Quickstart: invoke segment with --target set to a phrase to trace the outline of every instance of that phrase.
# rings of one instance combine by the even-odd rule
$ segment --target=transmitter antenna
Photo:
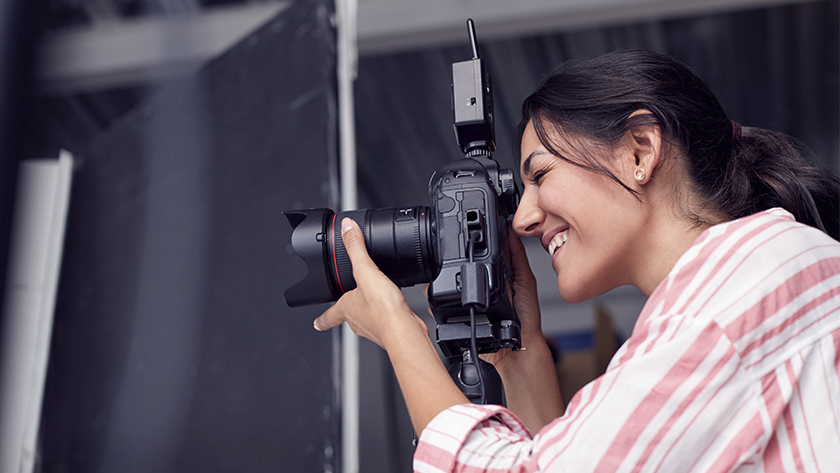
[[[468,33],[472,50],[473,59],[478,59],[479,57],[474,23],[472,19],[468,19],[467,22]]]

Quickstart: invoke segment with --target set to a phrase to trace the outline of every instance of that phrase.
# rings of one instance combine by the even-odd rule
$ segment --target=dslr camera
[[[501,385],[492,366],[481,361],[476,366],[477,354],[494,352],[504,348],[519,349],[521,345],[519,321],[512,304],[512,271],[507,254],[507,224],[517,208],[519,193],[512,170],[503,168],[491,157],[495,147],[493,103],[488,73],[483,60],[479,59],[473,23],[470,19],[467,24],[474,58],[452,64],[452,104],[456,139],[465,157],[440,168],[432,175],[429,185],[430,206],[351,210],[336,213],[329,209],[284,211],[293,229],[291,246],[306,264],[307,272],[303,279],[285,291],[285,301],[291,307],[334,301],[356,287],[351,264],[341,237],[340,222],[344,217],[355,220],[363,232],[368,253],[381,270],[400,288],[430,282],[427,294],[430,307],[436,322],[437,342],[444,355],[454,362],[449,373],[470,399],[501,403]],[[485,399],[484,383],[499,383],[499,394],[493,399]]]

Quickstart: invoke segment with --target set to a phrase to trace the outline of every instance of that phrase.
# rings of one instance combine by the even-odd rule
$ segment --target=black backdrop
[[[340,462],[337,335],[314,332],[311,322],[324,307],[289,310],[282,299],[283,289],[298,279],[303,266],[289,250],[290,227],[280,212],[285,209],[337,205],[337,124],[335,88],[335,31],[330,22],[333,1],[295,2],[290,8],[191,78],[162,85],[144,102],[94,139],[91,146],[77,156],[42,420],[42,471],[175,472],[336,471]]]

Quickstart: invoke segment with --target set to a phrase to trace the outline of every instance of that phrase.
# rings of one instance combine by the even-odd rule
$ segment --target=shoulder
[[[788,211],[776,208],[714,226],[705,231],[679,260],[650,298],[650,305],[664,304],[659,311],[696,316],[701,310],[708,313],[715,303],[726,302],[750,293],[769,293],[786,283],[801,278],[803,269],[815,266],[820,268],[820,279],[831,279],[833,272],[840,271],[840,243],[815,228],[796,222]]]
[[[813,266],[840,268],[840,244],[822,231],[795,221],[791,214],[781,208],[775,208],[712,227],[705,232],[677,264],[671,273],[705,281],[709,285],[714,286],[716,280],[728,282],[721,288],[725,292],[740,293],[750,287],[760,287],[770,292],[804,269]],[[750,281],[758,283],[760,279],[761,284],[748,285]]]
[[[804,344],[840,323],[837,317],[829,317],[840,302],[840,244],[821,231],[797,222],[784,209],[772,209],[712,227],[702,234],[676,265],[650,299],[642,315],[649,321],[680,314],[701,323],[713,323],[720,327],[742,355],[754,352],[767,342]]]
[[[727,269],[725,263],[758,263],[767,262],[771,264],[816,251],[817,258],[840,253],[840,244],[822,231],[796,221],[790,213],[779,207],[711,227],[699,237],[692,247],[676,265],[673,271],[690,271],[705,268],[711,270],[711,263],[718,271]]]

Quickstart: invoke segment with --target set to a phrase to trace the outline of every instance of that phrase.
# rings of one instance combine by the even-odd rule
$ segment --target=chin
[[[591,297],[586,297],[581,288],[572,288],[565,285],[558,281],[558,290],[561,297],[565,302],[572,303],[578,303],[586,300]]]
[[[569,303],[579,303],[603,294],[610,289],[602,290],[594,289],[594,285],[574,285],[564,284],[562,281],[558,280],[558,290],[560,295],[563,300]]]

